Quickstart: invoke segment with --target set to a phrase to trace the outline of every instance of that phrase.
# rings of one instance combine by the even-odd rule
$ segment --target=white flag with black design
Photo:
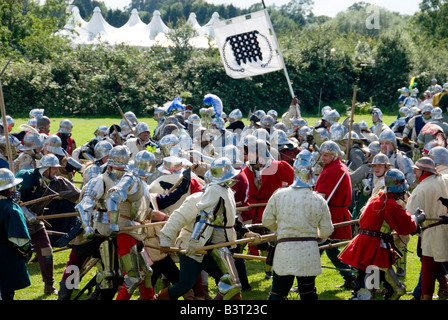
[[[213,28],[220,53],[227,75],[236,79],[259,75],[280,70],[284,68],[284,64],[267,10],[263,10],[245,15],[214,23]]]

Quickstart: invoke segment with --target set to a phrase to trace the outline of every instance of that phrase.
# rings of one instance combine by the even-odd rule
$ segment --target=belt
[[[286,242],[303,241],[317,241],[317,238],[311,237],[288,237],[286,238],[282,238],[277,240],[277,243]]]
[[[391,248],[393,250],[401,257],[404,256],[396,246],[394,242],[393,237],[392,235],[383,233],[381,232],[363,229],[359,229],[359,234],[366,235],[379,238],[385,241]]]
[[[214,228],[230,229],[234,228],[234,225],[230,226],[225,226],[215,225],[207,223],[205,224]]]

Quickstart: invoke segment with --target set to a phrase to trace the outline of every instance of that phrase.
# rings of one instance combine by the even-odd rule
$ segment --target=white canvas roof
[[[106,42],[112,45],[125,44],[130,46],[143,47],[149,47],[155,45],[169,46],[173,44],[168,39],[166,35],[171,29],[164,23],[158,10],[154,11],[153,16],[149,24],[145,24],[140,18],[136,9],[133,9],[130,17],[126,24],[118,28],[111,26],[103,17],[100,9],[96,7],[92,16],[88,22],[81,18],[78,7],[73,6],[66,24],[63,29],[58,31],[57,35],[67,36],[76,45],[82,45],[97,44],[101,42]],[[212,24],[219,20],[219,14],[215,12],[210,20],[205,26],[201,27],[197,21],[195,13],[190,13],[188,20],[198,32],[200,36],[190,40],[190,42],[193,46],[203,48],[210,46],[209,40],[214,38]]]

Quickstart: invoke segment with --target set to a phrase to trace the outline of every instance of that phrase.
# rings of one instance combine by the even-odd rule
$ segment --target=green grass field
[[[342,289],[336,287],[344,282],[338,271],[330,268],[334,267],[324,253],[322,256],[323,274],[317,277],[316,284],[320,300],[348,300],[351,296],[351,291]],[[244,300],[267,300],[272,280],[264,280],[264,263],[259,261],[247,260],[246,265],[250,283],[252,287],[251,291],[243,292],[242,296]],[[107,125],[118,124],[120,119],[114,118],[92,119],[85,119],[73,118],[72,121],[74,125],[73,132],[73,136],[78,146],[86,142],[91,139],[96,128],[100,125]],[[28,267],[31,278],[32,285],[16,292],[15,300],[57,300],[56,296],[45,296],[43,293],[43,283],[41,279],[40,271],[37,263],[29,263]],[[420,267],[420,261],[416,254],[416,248],[417,238],[413,235],[408,246],[407,265],[407,274],[404,281],[408,291],[412,291],[418,282]],[[57,288],[67,261],[70,249],[54,253],[54,268],[55,283]],[[62,118],[52,118],[50,133],[55,133]],[[92,278],[97,268],[93,268],[83,279],[80,285],[81,288]],[[355,121],[358,122],[365,119],[370,126],[372,118],[368,115],[362,116],[355,116]],[[17,131],[20,124],[26,123],[28,119],[15,118],[16,125],[12,131]],[[140,118],[139,121],[147,122],[152,130],[156,124],[153,119],[145,118]],[[383,120],[386,124],[390,124],[395,118],[395,116],[384,116]],[[308,121],[309,125],[313,125],[318,119],[315,117],[305,117]],[[289,299],[294,300],[299,300],[299,295],[291,292]],[[410,300],[412,295],[405,295],[400,300]],[[212,293],[216,292],[213,281],[210,281]],[[138,293],[134,293],[133,299],[138,299]],[[80,299],[86,299],[87,295],[83,295]],[[158,282],[156,290],[161,287]],[[381,300],[381,296],[375,298]],[[341,117],[341,121],[346,118]]]

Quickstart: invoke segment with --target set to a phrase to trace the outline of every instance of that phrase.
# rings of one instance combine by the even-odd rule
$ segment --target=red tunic
[[[248,206],[248,201],[247,203],[248,195],[248,182],[247,177],[243,170],[241,170],[240,173],[234,178],[239,181],[232,187],[232,189],[235,194],[235,202],[239,202],[241,206]],[[244,212],[242,212],[241,215],[243,219],[243,221],[249,220],[251,217],[248,215],[248,211]]]
[[[254,183],[255,175],[248,165],[243,170],[247,177],[249,185],[248,202],[249,204],[262,203],[267,203],[272,194],[279,188],[286,187],[292,183],[294,179],[294,170],[291,165],[284,161],[280,161],[272,160],[272,164],[262,172],[261,179],[261,184],[258,190]],[[253,223],[262,223],[262,216],[265,207],[254,207],[248,212],[252,218]]]
[[[408,235],[414,232],[417,226],[415,222],[407,211],[393,199],[393,194],[387,192],[387,202],[385,193],[381,192],[371,198],[360,219],[360,228],[362,229],[379,232],[384,221],[394,230],[400,235]],[[368,235],[358,234],[343,251],[339,256],[340,261],[364,271],[369,266],[376,266],[380,268],[388,268],[394,264],[395,260],[390,249],[384,247],[380,238]]]
[[[345,164],[344,165],[339,158],[326,165],[324,167],[317,179],[314,189],[317,192],[325,195],[324,198],[328,199],[341,177],[344,176],[328,203],[331,215],[332,222],[333,224],[352,220],[351,219],[351,215],[348,209],[352,198],[352,187],[350,177]],[[333,233],[329,238],[334,240],[351,239],[352,235],[350,226],[335,228]]]

